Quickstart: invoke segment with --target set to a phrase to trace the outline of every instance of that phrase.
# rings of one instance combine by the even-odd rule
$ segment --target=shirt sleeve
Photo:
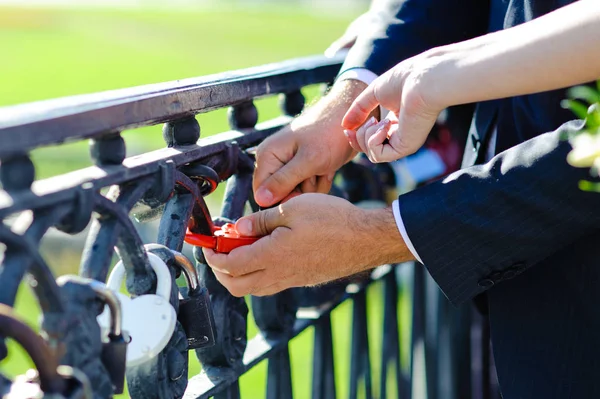
[[[340,74],[336,79],[336,81],[351,80],[358,80],[368,85],[369,85],[379,76],[366,68],[354,68],[345,71]]]
[[[417,261],[423,264],[423,262],[420,257],[411,241],[409,237],[401,215],[399,201],[395,200],[392,204],[392,209],[396,224],[399,231],[407,247],[410,251]]]

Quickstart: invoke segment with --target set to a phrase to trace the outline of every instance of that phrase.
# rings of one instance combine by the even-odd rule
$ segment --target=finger
[[[383,143],[377,150],[374,150],[374,158],[377,160],[373,162],[388,162],[396,160],[405,157],[406,151],[403,151],[401,146],[398,145],[399,139],[400,133],[401,133],[396,124],[392,124],[389,129],[386,135],[387,141]]]
[[[228,254],[215,252],[211,249],[203,248],[203,252],[207,263],[213,270],[234,277],[238,277],[265,269],[265,263],[259,261],[260,250],[265,247],[259,243],[262,239],[251,245],[236,248]]]
[[[361,152],[360,146],[358,144],[356,137],[356,131],[352,130],[343,130],[344,134],[348,140],[348,142],[353,149],[354,150],[358,152]]]
[[[236,229],[241,235],[248,236],[264,236],[270,234],[274,229],[285,225],[285,218],[281,206],[268,209],[240,218],[236,223]]]
[[[256,156],[255,167],[253,175],[253,192],[256,193],[260,186],[274,173],[285,165],[294,155],[286,152],[286,143],[278,138],[280,134],[285,134],[285,128],[275,135],[268,138],[260,144],[256,150]]]
[[[366,152],[367,148],[365,147],[364,138],[365,140],[366,131],[367,129],[363,126],[361,126],[356,132],[356,140],[359,152]]]
[[[329,176],[319,176],[317,182],[317,188],[316,192],[320,193],[327,194],[330,192],[332,184],[332,177],[330,180]]]
[[[218,271],[214,271],[215,276],[217,279],[233,296],[240,297],[251,294],[262,289],[266,289],[269,287],[263,287],[264,281],[267,273],[263,270],[255,272],[238,277],[232,277],[232,276]]]
[[[273,171],[271,175],[265,179],[255,192],[255,200],[260,206],[267,207],[272,205],[278,202],[292,192],[297,186],[311,175],[310,171],[305,162],[301,156],[296,155],[287,163],[282,166],[278,169]]]
[[[317,176],[313,176],[308,179],[304,181],[300,184],[300,192],[303,193],[311,193],[316,192],[317,186]]]
[[[424,144],[437,119],[439,112],[433,111],[424,111],[424,107],[402,107],[398,116],[397,132],[390,135],[389,143],[393,150],[399,154],[399,157],[405,157],[414,153]],[[392,150],[387,150],[391,154]]]
[[[229,270],[222,268],[225,263],[226,265],[226,254],[218,253],[212,249],[208,248],[202,248],[202,250],[205,260],[208,265],[214,271],[218,271],[225,274],[230,274]]]
[[[366,141],[367,134],[370,134],[375,131],[379,127],[382,122],[378,124],[376,119],[373,116],[369,121],[362,126],[357,131],[356,139],[358,144],[360,148],[360,152],[368,153],[368,149]]]
[[[350,130],[355,130],[366,121],[371,112],[379,104],[379,100],[375,97],[375,85],[377,80],[367,87],[354,101],[344,116],[342,122],[343,127]]]
[[[372,129],[367,132],[365,139],[366,145],[368,149],[367,155],[372,162],[382,162],[378,157],[390,134],[391,122],[389,119],[385,119]]]

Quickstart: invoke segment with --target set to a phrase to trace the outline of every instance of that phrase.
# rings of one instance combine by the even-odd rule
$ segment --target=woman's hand
[[[435,67],[442,58],[437,56],[442,50],[435,49],[404,61],[377,79],[357,97],[344,117],[342,124],[350,144],[356,150],[365,153],[372,162],[389,162],[409,155],[417,151],[424,143],[439,114],[446,106],[437,100],[435,90]],[[379,105],[391,111],[387,117],[378,123],[374,118],[366,120],[371,111]]]
[[[600,47],[600,2],[589,0],[576,2],[520,25],[468,40],[433,49],[404,61],[374,81],[354,102],[346,114],[342,122],[350,143],[355,149],[366,153],[373,162],[391,161],[414,153],[424,142],[439,113],[448,106],[523,95],[562,88],[595,80],[600,76],[600,57],[597,52],[588,50]],[[391,111],[388,121],[363,126],[369,114],[378,104]]]

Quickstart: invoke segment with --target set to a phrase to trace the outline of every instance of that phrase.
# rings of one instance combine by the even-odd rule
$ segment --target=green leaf
[[[566,99],[561,101],[561,106],[566,109],[570,109],[578,118],[583,119],[585,120],[588,116],[587,111],[587,107],[582,103],[576,100]]]
[[[594,103],[588,110],[588,117],[586,123],[587,130],[592,134],[597,134],[600,127],[600,103]]]
[[[596,90],[588,86],[583,85],[579,86],[573,87],[568,90],[568,96],[572,99],[578,99],[585,100],[588,104],[592,104],[600,101],[600,93]]]
[[[592,181],[581,180],[578,185],[580,190],[584,191],[600,193],[600,183],[590,182]]]

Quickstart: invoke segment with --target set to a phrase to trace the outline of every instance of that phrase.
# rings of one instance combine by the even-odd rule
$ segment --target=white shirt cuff
[[[402,219],[400,211],[399,201],[395,200],[392,204],[392,209],[393,213],[396,223],[398,229],[407,247],[410,251],[417,261],[423,264],[423,262],[418,254],[411,241],[409,237]]]
[[[349,80],[358,80],[363,82],[368,85],[369,85],[379,76],[371,71],[365,68],[353,68],[343,72],[337,77],[336,81]]]

